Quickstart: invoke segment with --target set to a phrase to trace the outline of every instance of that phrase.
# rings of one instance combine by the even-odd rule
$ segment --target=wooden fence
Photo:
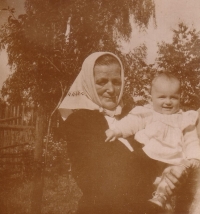
[[[33,146],[35,139],[35,129],[36,117],[34,109],[22,105],[20,106],[14,106],[0,105],[0,169],[4,168],[11,165],[13,169],[19,169],[19,166],[25,165],[23,164],[27,161],[23,161],[33,155]],[[16,170],[11,170],[14,172]]]

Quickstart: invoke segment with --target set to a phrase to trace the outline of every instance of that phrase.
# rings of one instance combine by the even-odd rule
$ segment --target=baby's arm
[[[122,132],[121,134],[120,130],[113,130],[110,129],[106,130],[106,135],[107,137],[105,141],[106,142],[111,141],[109,142],[113,141],[122,136]]]
[[[106,142],[109,141],[113,141],[118,138],[121,137],[126,138],[130,136],[135,134],[138,131],[146,127],[146,117],[151,115],[152,114],[151,111],[145,109],[145,113],[140,113],[140,111],[144,111],[143,107],[142,110],[138,111],[138,107],[134,108],[123,118],[117,121],[116,120],[115,128],[111,130],[112,129],[108,129],[106,132],[106,136],[107,136]],[[140,106],[139,109],[141,108]],[[146,112],[147,110],[147,114]]]
[[[129,114],[120,120],[118,121],[116,121],[116,127],[114,129],[110,129],[106,130],[106,134],[107,138],[106,138],[105,142],[112,141],[116,140],[117,138],[122,137],[126,138],[127,137],[135,134],[140,128],[140,127],[142,120],[141,118],[137,116],[130,113]]]
[[[146,123],[145,118],[144,119],[141,115],[137,114],[134,113],[134,109],[131,111],[130,111],[128,115],[118,121],[116,121],[115,128],[114,132],[115,130],[118,133],[120,133],[120,137],[126,138],[133,135],[140,130],[144,128]]]

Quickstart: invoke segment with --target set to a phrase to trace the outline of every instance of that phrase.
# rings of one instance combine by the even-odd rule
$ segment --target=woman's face
[[[102,105],[102,107],[109,110],[113,110],[117,105],[118,100],[121,89],[121,68],[119,64],[112,64],[108,65],[95,65],[94,68],[94,78],[96,90]]]

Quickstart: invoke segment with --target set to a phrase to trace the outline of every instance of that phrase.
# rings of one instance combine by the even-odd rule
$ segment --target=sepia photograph
[[[0,0],[0,184],[0,214],[200,214],[200,0]]]

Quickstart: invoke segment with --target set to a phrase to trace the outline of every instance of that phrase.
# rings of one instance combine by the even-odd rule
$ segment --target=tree
[[[141,105],[146,104],[149,100],[149,94],[150,82],[151,84],[153,70],[152,65],[147,65],[145,61],[146,60],[147,50],[146,45],[142,44],[131,52],[125,55],[123,65],[124,63],[125,69],[126,82],[125,87],[125,100],[126,104],[130,105],[134,100],[134,104]]]
[[[173,34],[173,39],[172,43],[168,43],[162,42],[159,46],[158,56],[157,60],[158,70],[163,71],[170,72],[178,76],[181,80],[182,84],[182,106],[186,108],[192,108],[194,109],[199,108],[200,104],[199,98],[200,92],[200,87],[199,83],[200,79],[200,68],[199,64],[200,60],[200,43],[199,32],[192,28],[187,27],[184,23],[180,23],[177,30],[173,30],[174,36]]]

